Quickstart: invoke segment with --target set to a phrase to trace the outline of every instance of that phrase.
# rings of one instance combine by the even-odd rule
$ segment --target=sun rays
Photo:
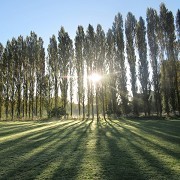
[[[96,83],[100,81],[101,81],[102,77],[100,74],[96,73],[92,73],[92,74],[88,76],[88,79],[94,83]]]

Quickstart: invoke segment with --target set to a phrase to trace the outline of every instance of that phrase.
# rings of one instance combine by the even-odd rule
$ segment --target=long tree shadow
[[[31,145],[31,143],[36,144],[36,141],[44,140],[44,142],[47,138],[50,139],[50,138],[53,133],[53,129],[56,129],[61,130],[61,129],[65,130],[65,129],[77,124],[78,122],[75,123],[71,124],[69,123],[59,124],[49,124],[45,125],[41,128],[35,126],[28,128],[22,129],[24,130],[14,132],[14,133],[11,137],[13,138],[8,138],[4,137],[5,139],[4,141],[0,141],[1,142],[0,153],[1,156],[1,153],[9,153],[5,151],[12,151],[19,152],[18,148],[19,149],[27,149],[24,147],[27,147],[27,144]],[[42,136],[43,138],[43,139],[41,138]]]
[[[122,131],[120,131],[117,128],[116,122],[112,122],[108,125],[112,128],[109,128],[114,138],[115,137],[123,137],[126,142],[126,151],[130,153],[129,154],[134,163],[139,167],[140,172],[139,176],[137,173],[136,177],[140,178],[143,172],[144,177],[148,179],[152,176],[155,178],[160,179],[178,179],[178,173],[164,163],[160,157],[159,153],[162,153],[168,156],[168,152],[171,156],[173,154],[177,159],[178,155],[178,154],[171,152],[167,151],[167,149],[160,147],[158,147],[154,149],[154,145],[152,141],[149,140],[149,141],[145,138],[135,133],[129,129],[125,126],[119,122],[118,124]],[[115,138],[117,143],[118,139],[116,138]],[[128,125],[128,121],[126,124]],[[141,130],[140,127],[139,130]]]
[[[18,180],[20,176],[22,180],[23,173],[28,177],[33,179],[34,178],[38,175],[40,171],[43,171],[43,168],[47,167],[49,162],[51,162],[53,158],[55,159],[60,154],[52,151],[55,149],[61,144],[62,149],[67,146],[70,141],[71,140],[67,137],[73,132],[84,124],[83,122],[79,122],[71,124],[70,125],[70,121],[68,126],[67,123],[65,126],[61,125],[62,124],[58,125],[44,129],[36,133],[29,134],[18,139],[17,138],[15,143],[11,145],[15,147],[12,149],[6,151],[1,154],[7,157],[0,162],[1,165],[6,164],[7,167],[8,165],[8,171],[6,168],[2,168],[5,172],[1,179],[9,179],[6,177],[12,177]],[[7,164],[5,163],[10,163],[8,162],[12,162],[12,165]],[[44,138],[47,137],[49,138]],[[33,173],[31,172],[34,171]]]
[[[35,128],[44,127],[44,125],[42,124],[26,123],[22,124],[13,124],[15,125],[10,124],[6,123],[8,124],[2,124],[4,125],[0,127],[0,137],[6,137],[4,136],[14,135],[18,133],[34,129]]]
[[[176,147],[177,146],[180,139],[179,137],[175,136],[171,137],[171,135],[162,133],[159,128],[159,132],[155,132],[157,131],[150,128],[142,126],[138,124],[139,125],[129,123],[130,127],[135,127],[137,128],[139,132],[133,131],[129,129],[125,126],[122,126],[123,123],[112,122],[115,124],[120,127],[122,127],[125,129],[129,136],[127,137],[133,137],[136,141],[140,143],[143,142],[145,146],[147,144],[152,146],[153,148],[166,154],[171,156],[176,159],[178,156],[179,158],[179,152],[173,147],[172,146],[174,143]],[[170,138],[172,138],[172,141],[170,141],[171,145],[170,143],[171,146],[168,146],[169,137]],[[156,140],[154,140],[153,138],[154,136]],[[158,142],[157,140],[158,138],[159,140]],[[126,124],[128,124],[127,122]],[[147,135],[144,135],[145,134]],[[177,149],[178,151],[178,148]]]
[[[77,138],[72,138],[70,142],[68,144],[63,151],[65,151],[64,156],[62,157],[60,162],[58,162],[58,167],[54,172],[52,178],[53,179],[76,179],[78,175],[81,170],[83,162],[82,161],[85,155],[86,151],[86,147],[85,145],[88,139],[89,133],[93,120],[88,120],[90,121],[82,121],[84,122],[84,126],[82,126],[74,131],[72,135]],[[60,149],[62,152],[62,145],[59,145],[55,152],[56,154]]]
[[[175,140],[173,139],[180,136],[177,136],[177,132],[179,132],[180,126],[180,120],[130,120],[120,119],[121,123],[123,123],[137,127],[149,133],[158,133],[155,135],[160,136],[162,136],[163,139],[163,134],[166,141],[167,139],[168,141],[168,137],[171,138],[170,141]]]
[[[0,147],[0,179],[153,179],[178,179],[177,171],[175,171],[160,158],[166,155],[175,159],[178,158],[178,154],[174,151],[165,147],[162,143],[155,142],[147,136],[158,136],[158,134],[154,135],[154,131],[157,131],[156,126],[148,131],[148,127],[154,126],[153,122],[141,124],[141,122],[135,121],[135,122],[126,120],[120,121],[106,121],[71,121],[56,123],[43,123],[45,126],[37,126],[33,124],[28,130],[25,126],[25,131],[19,131],[17,128],[17,133],[12,134],[12,136],[6,136],[10,139],[3,139],[3,142]],[[157,126],[161,134],[161,128]],[[173,162],[177,163],[178,159]]]
[[[97,142],[96,147],[99,154],[100,159],[99,160],[101,164],[101,174],[103,175],[103,179],[144,179],[144,177],[137,165],[134,161],[129,153],[129,144],[125,141],[123,131],[116,131],[112,126],[110,121],[106,121],[104,124],[98,123],[97,130]]]

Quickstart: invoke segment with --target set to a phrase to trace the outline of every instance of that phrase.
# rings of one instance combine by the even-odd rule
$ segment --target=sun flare
[[[96,73],[92,73],[94,74],[89,75],[88,79],[89,77],[89,81],[90,80],[95,83],[100,81],[102,78],[102,76]]]

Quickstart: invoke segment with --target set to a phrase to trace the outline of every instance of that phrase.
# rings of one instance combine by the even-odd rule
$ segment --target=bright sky
[[[49,42],[49,38],[54,34],[57,36],[61,26],[64,26],[65,30],[69,33],[70,37],[74,40],[75,35],[76,31],[78,25],[82,25],[86,30],[89,23],[93,25],[95,29],[98,23],[102,25],[102,26],[106,33],[109,27],[111,29],[115,14],[116,15],[119,11],[123,16],[124,19],[130,10],[138,19],[140,15],[141,16],[146,19],[146,11],[147,7],[152,7],[159,11],[159,6],[161,2],[165,3],[167,8],[172,11],[175,16],[179,7],[180,9],[180,0],[0,0],[0,18],[1,16],[0,25],[0,42],[4,45],[6,44],[7,40],[20,35],[26,36],[29,35],[30,31],[35,31],[37,35],[42,37],[45,43],[46,48]]]

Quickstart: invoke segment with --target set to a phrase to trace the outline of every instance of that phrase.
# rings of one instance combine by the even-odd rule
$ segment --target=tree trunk
[[[85,118],[85,103],[84,90],[83,92],[83,100],[82,104],[83,108],[82,106],[83,110],[83,121]]]
[[[17,108],[17,118],[20,118],[21,108],[21,86],[19,82],[17,89],[18,93],[18,97]]]
[[[91,103],[92,115],[92,119],[94,119],[94,102],[93,89],[93,85],[91,81]]]
[[[102,90],[102,95],[101,93],[102,97],[102,107],[103,115],[104,121],[106,119],[105,114],[105,95],[106,97],[104,89],[104,85],[103,83]]]
[[[2,97],[0,97],[0,121],[2,117]]]
[[[40,102],[39,106],[40,105],[39,109],[40,113],[39,111],[40,115],[40,118],[42,118],[42,87],[40,87]]]
[[[72,97],[71,95],[70,102],[70,114],[72,118],[73,105],[73,103],[72,99],[73,101]]]
[[[81,112],[81,104],[80,106],[81,100],[81,93],[80,89],[81,91],[80,84],[80,72],[77,72],[78,76],[78,113],[80,118]]]
[[[35,111],[35,116],[38,116],[38,97],[37,88],[36,91],[36,97],[35,104],[36,102]]]
[[[6,100],[5,104],[6,108],[5,106],[6,119],[7,121],[8,117],[9,105],[9,88],[7,87]],[[8,86],[8,85],[7,84],[7,86]]]
[[[87,112],[88,110],[87,114],[88,112],[88,120],[90,117],[90,82],[88,78],[87,80],[87,96],[88,100],[87,105]],[[87,66],[87,77],[89,74],[89,70]]]
[[[99,88],[98,90],[98,84],[96,84],[96,109],[97,117],[97,121],[99,121],[99,107],[98,96],[98,92]]]
[[[34,114],[34,81],[32,79],[32,96],[31,97],[32,101],[31,108],[32,118],[33,120]]]

